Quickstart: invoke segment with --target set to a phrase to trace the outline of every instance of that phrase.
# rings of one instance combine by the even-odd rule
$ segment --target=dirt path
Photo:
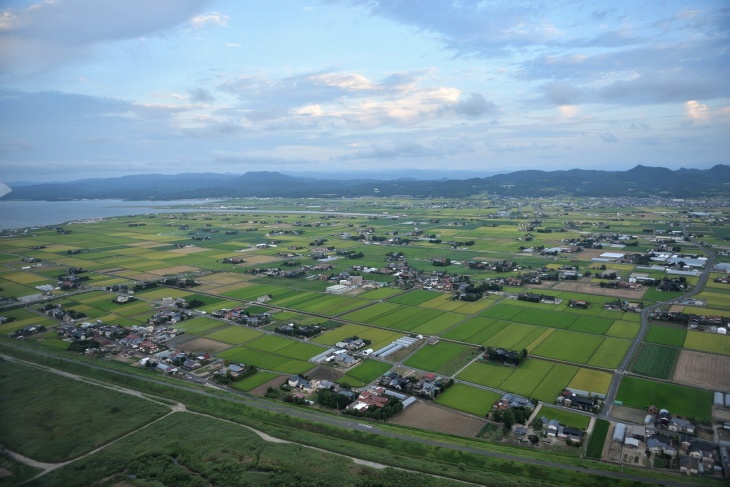
[[[38,368],[73,380],[77,380],[88,384],[113,390],[163,405],[170,408],[170,412],[150,422],[143,426],[80,456],[65,462],[55,463],[43,463],[6,449],[4,451],[16,460],[22,463],[43,470],[32,479],[38,478],[48,473],[90,456],[113,444],[157,423],[172,414],[177,413],[194,414],[219,421],[223,421],[238,427],[247,429],[259,436],[263,441],[281,444],[296,444],[302,447],[350,459],[356,464],[377,469],[392,468],[412,473],[418,473],[438,478],[442,478],[470,485],[478,485],[441,476],[398,467],[394,467],[330,451],[304,444],[294,442],[275,437],[247,425],[205,414],[186,410],[186,406],[179,402],[173,405],[157,401],[137,391],[119,386],[100,383],[75,374],[55,369],[5,355],[0,354],[3,359]]]

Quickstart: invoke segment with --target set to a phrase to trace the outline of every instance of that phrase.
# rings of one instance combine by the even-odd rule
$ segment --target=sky
[[[0,181],[60,181],[131,174],[209,172],[242,174],[249,171],[311,172],[380,171],[411,169],[498,172],[532,169],[553,170],[574,168],[624,170],[638,165],[701,169],[730,162],[730,1],[581,1],[315,0],[145,0],[3,0],[0,4]]]

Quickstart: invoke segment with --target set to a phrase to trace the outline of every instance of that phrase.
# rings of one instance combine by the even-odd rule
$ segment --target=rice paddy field
[[[412,347],[394,359],[370,359],[344,372],[343,382],[367,384],[396,364],[552,403],[565,386],[605,395],[614,373],[640,330],[641,313],[603,309],[618,299],[650,303],[667,300],[681,295],[647,288],[637,292],[602,289],[594,276],[572,281],[544,281],[541,285],[507,286],[474,302],[454,299],[460,283],[436,282],[439,271],[448,276],[465,276],[475,285],[486,279],[514,277],[542,268],[552,270],[573,267],[596,274],[602,263],[591,260],[606,250],[590,249],[580,253],[549,256],[522,252],[524,232],[520,218],[486,218],[498,210],[490,204],[452,208],[444,201],[438,211],[407,199],[390,202],[377,199],[340,202],[352,215],[286,213],[291,201],[243,202],[275,213],[194,211],[173,215],[139,215],[73,225],[35,229],[27,234],[4,232],[0,241],[0,318],[0,333],[8,334],[34,324],[51,327],[59,321],[39,312],[40,286],[57,287],[59,277],[71,267],[86,269],[86,287],[79,291],[51,290],[50,302],[86,314],[82,321],[100,321],[125,327],[145,325],[166,298],[196,299],[205,313],[173,325],[184,334],[182,343],[206,345],[218,358],[256,365],[262,372],[235,385],[249,391],[270,375],[305,373],[316,365],[307,360],[348,337],[370,340],[368,347],[377,350],[404,336],[439,337],[438,344]],[[634,380],[646,380],[651,390],[625,402],[642,408],[648,399],[659,401],[672,394],[664,389],[675,384],[653,383],[649,378],[672,380],[674,365],[682,349],[730,357],[730,337],[653,321],[631,365],[632,371],[647,378],[623,377],[621,397],[636,395]],[[533,245],[558,246],[563,239],[580,239],[599,222],[611,221],[612,231],[638,234],[639,245],[627,253],[649,251],[653,245],[648,228],[670,230],[618,208],[576,209],[576,201],[544,203],[543,227],[562,228],[565,221],[589,222],[558,233],[536,233]],[[442,404],[482,416],[496,399],[494,393],[458,382],[437,400]],[[136,301],[121,305],[113,303],[106,286],[154,281],[167,277],[196,279],[201,285],[184,289],[160,286],[135,292]],[[697,297],[706,306],[685,306],[685,313],[730,316],[730,285],[711,282]],[[402,236],[414,229],[415,221],[425,234],[435,234],[442,244],[413,239],[406,247],[339,237],[363,227],[381,237],[396,231]],[[259,329],[210,317],[217,309],[242,307],[251,313],[270,313],[273,322]],[[519,367],[499,366],[477,360],[483,346],[529,352],[529,358]],[[306,325],[329,323],[328,330],[304,341],[270,333],[285,322]],[[433,283],[397,287],[399,264],[434,278]],[[607,262],[604,266],[627,280],[633,272],[663,278],[663,271],[643,270],[627,262]],[[326,293],[328,287],[352,275],[361,275],[368,285],[338,294]],[[515,262],[515,271],[470,268],[469,262]],[[549,295],[557,301],[535,303],[515,299],[521,291]],[[40,344],[56,350],[68,346],[51,329]],[[408,214],[408,219],[372,218],[357,213],[379,214],[383,212]],[[336,253],[339,249],[362,252],[362,258],[352,260]],[[328,259],[319,262],[311,258],[312,248],[325,249]],[[657,208],[663,219],[681,221],[679,214]],[[276,274],[301,267],[302,274],[292,279]],[[451,266],[434,267],[434,257],[450,258]],[[569,307],[570,299],[588,302],[587,309]],[[448,242],[470,240],[474,244],[457,249]],[[330,205],[325,201],[298,201],[296,205]],[[393,252],[402,252],[404,260],[388,260]],[[237,265],[223,262],[231,257],[245,260]],[[614,218],[620,211],[623,221]]]

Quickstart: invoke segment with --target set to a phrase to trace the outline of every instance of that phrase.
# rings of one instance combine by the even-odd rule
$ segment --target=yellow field
[[[568,386],[570,388],[603,394],[607,393],[611,383],[612,378],[612,374],[605,372],[584,368],[580,368]]]
[[[685,348],[721,354],[726,355],[730,355],[730,336],[726,335],[722,336],[714,333],[689,330],[687,334],[684,345]]]
[[[14,272],[12,273],[4,273],[0,274],[0,277],[21,284],[29,284],[43,282],[50,282],[50,280],[42,276],[39,276],[28,273],[22,272]]]

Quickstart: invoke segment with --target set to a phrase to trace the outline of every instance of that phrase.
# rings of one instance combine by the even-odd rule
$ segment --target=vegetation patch
[[[682,328],[666,326],[651,324],[648,332],[645,337],[645,341],[658,344],[678,347],[682,347],[685,341],[687,333],[686,329]]]
[[[730,335],[719,335],[713,333],[689,330],[684,343],[685,348],[702,351],[722,354],[725,355],[730,355]]]
[[[645,343],[641,345],[641,348],[631,368],[633,372],[641,375],[668,380],[673,376],[674,369],[678,359],[680,350],[675,348]]]
[[[579,368],[572,380],[568,385],[569,388],[573,388],[581,391],[585,391],[591,393],[607,394],[609,388],[612,380],[612,375],[611,373],[585,368]]]
[[[403,364],[417,369],[435,372],[440,368],[450,361],[455,358],[468,349],[468,347],[463,345],[447,342],[440,342],[434,345],[426,345],[408,358]]]
[[[491,409],[493,405],[501,396],[501,394],[469,386],[463,384],[455,383],[439,396],[436,400],[437,403],[473,414],[480,416],[486,416]]]
[[[609,429],[610,424],[609,421],[602,419],[597,419],[595,423],[587,449],[586,454],[589,458],[599,459],[601,458],[603,449]]]
[[[709,422],[711,418],[711,410],[713,398],[712,392],[674,384],[655,382],[651,380],[635,377],[623,377],[615,400],[622,401],[625,405],[645,410],[650,405],[669,410],[672,415],[677,415],[689,418],[694,418],[699,421]]]
[[[11,450],[42,462],[60,462],[75,458],[144,425],[166,413],[170,409],[159,404],[101,387],[96,387],[35,368],[2,359],[0,363],[0,382],[3,392],[3,399],[0,403],[0,442]]]

